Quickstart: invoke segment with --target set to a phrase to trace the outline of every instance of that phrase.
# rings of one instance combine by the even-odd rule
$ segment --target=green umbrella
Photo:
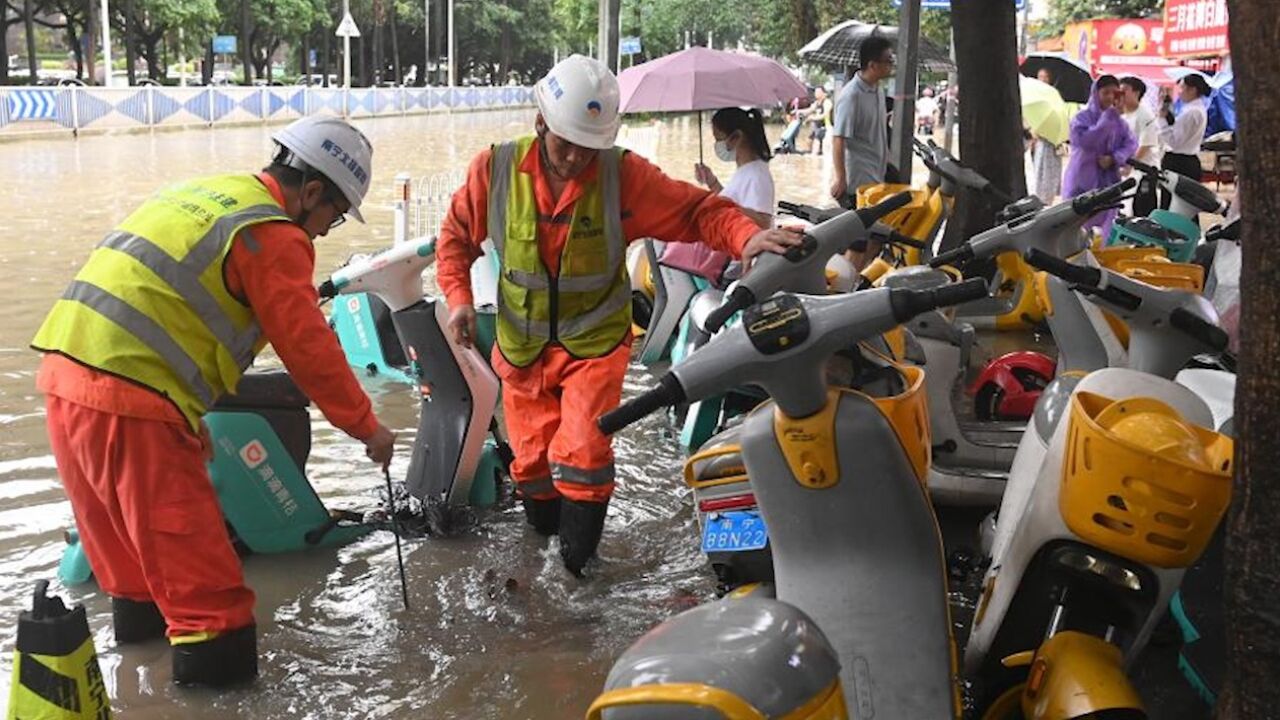
[[[1019,76],[1023,122],[1033,133],[1055,145],[1065,142],[1069,136],[1069,111],[1057,89],[1034,78]]]

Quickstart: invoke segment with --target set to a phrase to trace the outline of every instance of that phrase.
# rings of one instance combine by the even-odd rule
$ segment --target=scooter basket
[[[1067,527],[1084,541],[1134,561],[1164,568],[1188,567],[1195,562],[1209,542],[1231,499],[1233,441],[1228,437],[1183,421],[1176,411],[1156,399],[1137,397],[1119,400],[1087,392],[1079,392],[1072,396],[1059,508]],[[1159,414],[1178,421],[1194,438],[1196,454],[1202,453],[1203,463],[1184,460],[1135,444],[1108,429],[1117,418],[1132,417],[1142,413]]]
[[[1205,271],[1202,266],[1192,263],[1180,263],[1161,260],[1122,259],[1116,263],[1115,269],[1129,277],[1154,286],[1172,289],[1186,290],[1198,293],[1202,291],[1204,286]]]
[[[1145,247],[1116,246],[1099,248],[1092,251],[1099,264],[1108,269],[1117,270],[1120,262],[1131,260],[1144,260],[1163,259],[1167,258],[1167,250],[1162,247]]]

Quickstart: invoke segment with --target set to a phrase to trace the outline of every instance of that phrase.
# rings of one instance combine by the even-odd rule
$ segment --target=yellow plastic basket
[[[1132,560],[1164,568],[1188,567],[1200,556],[1229,505],[1231,496],[1233,444],[1231,438],[1183,421],[1176,411],[1156,399],[1137,397],[1118,401],[1098,394],[1081,391],[1072,397],[1059,507],[1067,527],[1084,541]],[[1182,422],[1201,444],[1207,463],[1202,466],[1162,456],[1120,438],[1103,427],[1120,414],[1149,412],[1166,414]],[[1104,423],[1098,421],[1105,411]]]

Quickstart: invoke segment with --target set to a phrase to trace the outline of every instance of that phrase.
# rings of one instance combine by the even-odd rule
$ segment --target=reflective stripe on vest
[[[587,186],[572,215],[557,277],[553,279],[541,259],[537,245],[538,216],[533,193],[534,177],[519,170],[519,164],[532,149],[533,136],[495,146],[492,156],[488,205],[488,233],[502,262],[498,296],[500,350],[516,365],[528,365],[548,342],[558,342],[579,357],[601,356],[621,342],[630,326],[631,294],[625,271],[625,240],[622,230],[619,174],[621,150],[600,151],[597,181]],[[592,272],[574,265],[573,258],[590,258],[592,254],[604,256],[602,264],[597,260]],[[587,219],[599,217],[602,227],[596,234]],[[511,306],[510,296],[525,298],[525,307]],[[553,307],[558,311],[554,320],[546,311]],[[510,237],[512,227],[520,231],[517,237]]]
[[[259,349],[261,332],[251,309],[232,296],[225,286],[224,265],[236,234],[257,223],[290,220],[261,181],[251,176],[218,176],[166,188],[146,202],[100,242],[31,342],[36,349],[62,353],[92,367],[147,385],[172,400],[195,428],[203,412],[223,393],[233,389]]]

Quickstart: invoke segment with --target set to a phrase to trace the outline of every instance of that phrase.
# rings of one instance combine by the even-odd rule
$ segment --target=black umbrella
[[[806,62],[841,67],[856,67],[858,63],[858,50],[864,40],[874,35],[884,37],[896,43],[899,29],[895,26],[863,23],[855,20],[848,20],[833,27],[806,44],[799,52],[800,58]],[[955,70],[947,51],[921,36],[919,40],[920,66],[925,70],[943,72]]]
[[[1083,104],[1088,103],[1092,89],[1093,79],[1088,68],[1063,53],[1051,52],[1034,52],[1028,54],[1020,66],[1021,74],[1030,77],[1036,77],[1041,69],[1048,69],[1054,81],[1050,84],[1058,90],[1064,101]]]

